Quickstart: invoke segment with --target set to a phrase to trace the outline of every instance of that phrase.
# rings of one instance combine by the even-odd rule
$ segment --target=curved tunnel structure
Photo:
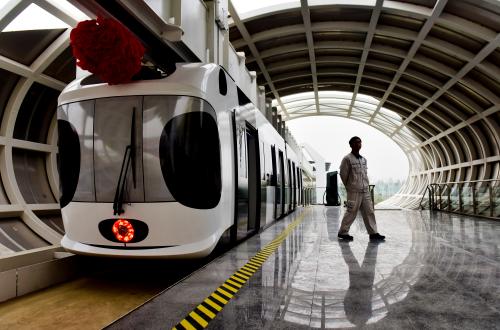
[[[363,122],[378,129],[398,143],[408,156],[410,163],[410,176],[401,191],[392,201],[402,207],[415,208],[429,183],[496,179],[500,178],[500,3],[492,0],[439,0],[359,1],[357,5],[349,1],[289,1],[291,2],[240,15],[230,4],[231,22],[229,37],[235,49],[245,53],[247,68],[257,72],[258,84],[266,87],[266,97],[271,98],[285,121],[305,116],[322,115],[342,116]],[[58,93],[75,77],[75,63],[69,47],[70,28],[88,18],[65,1],[45,0],[8,0],[0,4],[0,204],[0,254],[34,249],[58,244],[64,230],[60,216],[58,200],[56,109]],[[55,23],[51,26],[23,29],[11,28],[30,10],[39,15],[49,15]]]
[[[361,121],[378,129],[395,141],[407,155],[410,163],[410,176],[401,191],[391,202],[403,207],[416,208],[428,184],[495,179],[500,177],[500,98],[500,5],[490,1],[419,1],[415,0],[393,1],[363,1],[355,4],[351,1],[336,1],[334,6],[327,1],[311,1],[290,2],[264,10],[258,10],[238,16],[233,7],[233,24],[230,31],[231,42],[237,50],[245,53],[248,69],[258,71],[258,84],[266,86],[266,95],[273,99],[284,120],[291,120],[305,116],[328,115],[345,117]]]

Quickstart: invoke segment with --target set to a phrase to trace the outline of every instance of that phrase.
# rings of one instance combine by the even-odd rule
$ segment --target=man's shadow
[[[344,299],[344,308],[346,316],[349,321],[357,326],[361,326],[365,325],[372,315],[372,304],[373,286],[375,274],[375,268],[379,243],[375,242],[369,242],[366,249],[362,265],[360,266],[350,247],[349,242],[339,242],[343,257],[349,269],[349,287]]]

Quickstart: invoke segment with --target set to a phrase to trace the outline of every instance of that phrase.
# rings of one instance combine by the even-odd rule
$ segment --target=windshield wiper
[[[132,162],[133,187],[136,188],[136,148],[135,143],[136,139],[135,124],[135,112],[136,110],[134,106],[132,114],[131,137],[130,144],[126,147],[124,156],[122,162],[119,178],[115,191],[115,195],[113,205],[114,215],[119,215],[124,212],[123,207],[123,202],[127,176],[129,167],[131,162]]]

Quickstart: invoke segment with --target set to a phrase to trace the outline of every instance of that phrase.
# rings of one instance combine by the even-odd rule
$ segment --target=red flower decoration
[[[102,18],[98,17],[97,20],[90,20],[79,22],[77,26],[71,31],[70,38],[74,57],[78,66],[95,74],[110,84],[117,84],[129,82],[134,74],[140,71],[141,67],[141,60],[144,54],[145,50],[139,40],[128,30],[118,22],[112,19]]]

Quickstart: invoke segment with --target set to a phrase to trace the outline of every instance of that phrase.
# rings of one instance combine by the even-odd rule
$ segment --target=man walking
[[[340,166],[340,177],[347,191],[347,209],[345,213],[338,233],[338,237],[345,240],[353,240],[352,236],[348,234],[350,227],[355,219],[360,208],[363,219],[364,223],[371,240],[376,240],[380,241],[385,239],[385,236],[379,234],[377,230],[376,222],[374,214],[374,209],[369,190],[369,183],[367,173],[367,160],[358,153],[361,148],[362,142],[359,137],[355,136],[349,140],[349,144],[352,150],[349,154],[344,157]]]

